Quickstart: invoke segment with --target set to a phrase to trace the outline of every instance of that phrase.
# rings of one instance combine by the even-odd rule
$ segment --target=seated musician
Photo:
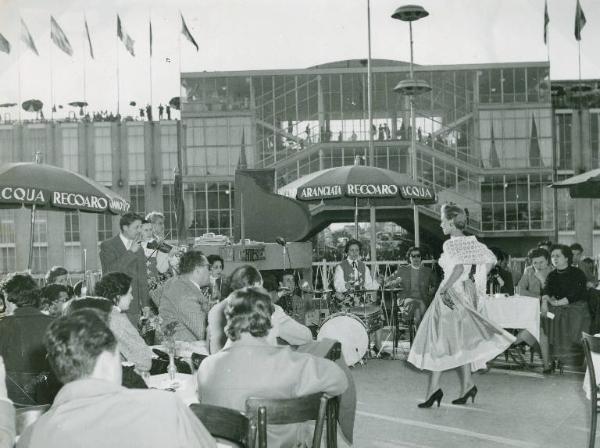
[[[246,399],[252,397],[271,399],[292,398],[322,392],[335,396],[344,392],[348,386],[348,380],[343,370],[332,361],[304,353],[294,351],[286,346],[274,346],[269,341],[269,335],[272,331],[272,318],[276,311],[271,299],[262,287],[247,287],[234,291],[227,299],[219,303],[226,303],[226,316],[227,322],[225,330],[230,342],[223,350],[206,358],[200,366],[197,374],[198,398],[201,403],[221,406],[244,411]],[[310,446],[313,430],[305,424],[293,424],[291,425],[276,425],[267,427],[268,447],[285,447]]]
[[[422,318],[433,297],[437,284],[436,277],[431,269],[422,265],[422,252],[420,248],[416,247],[412,247],[407,251],[406,255],[410,264],[407,266],[400,266],[397,270],[386,282],[385,287],[392,287],[401,286],[402,290],[398,292],[397,297],[398,301],[403,300],[403,304],[409,307],[416,326],[420,324]]]
[[[374,302],[376,299],[376,292],[379,288],[379,284],[372,276],[368,266],[360,260],[360,256],[362,245],[357,239],[350,239],[345,246],[346,259],[336,266],[334,277],[334,286],[336,293],[336,298],[342,302],[342,307],[347,310],[353,307],[357,307],[368,301]],[[373,332],[375,343],[374,349],[376,354],[380,352],[381,342],[381,330]],[[381,351],[381,356],[384,358],[390,357],[388,353]],[[363,295],[365,291],[369,291],[370,296]]]

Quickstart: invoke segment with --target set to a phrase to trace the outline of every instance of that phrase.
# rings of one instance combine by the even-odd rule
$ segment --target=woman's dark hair
[[[357,245],[360,252],[362,249],[362,245],[360,241],[356,239],[352,239],[348,240],[345,246],[344,251],[346,253],[348,253],[349,249],[352,245]]]
[[[53,284],[58,276],[68,275],[67,269],[61,266],[53,266],[47,273],[45,277],[45,283],[46,285]]]
[[[3,280],[1,287],[7,300],[19,307],[29,306],[36,307],[39,299],[39,290],[38,285],[31,275],[23,273],[13,273]]]
[[[263,287],[266,291],[270,292],[277,291],[279,287],[279,282],[276,275],[272,273],[264,273],[266,274],[262,277],[263,279]]]
[[[48,308],[55,304],[59,301],[60,295],[62,293],[69,294],[68,288],[64,285],[58,284],[50,284],[41,289],[40,296],[38,304],[38,308],[43,310]]]
[[[221,267],[224,268],[224,262],[223,258],[219,255],[211,254],[213,255],[208,255],[207,258],[208,261],[210,266],[212,267],[212,266],[216,261],[220,261],[221,263]]]
[[[549,248],[553,246],[553,243],[549,240],[541,240],[537,245],[538,248],[540,248],[543,246],[547,247]]]
[[[559,250],[562,254],[563,256],[567,258],[568,262],[568,264],[570,267],[573,261],[573,254],[571,249],[569,246],[562,244],[555,244],[550,247],[550,253],[551,255],[554,250]]]
[[[126,294],[131,286],[132,278],[127,274],[119,272],[110,272],[102,277],[95,286],[95,295],[102,297],[110,301],[115,305],[118,305],[120,297]]]
[[[50,324],[45,335],[45,344],[50,365],[57,378],[64,384],[90,376],[94,370],[97,359],[104,351],[114,352],[117,345],[117,340],[107,325],[97,313],[92,310],[80,310],[68,316],[59,317]]]
[[[551,259],[550,258],[550,255],[548,251],[542,248],[539,247],[531,249],[528,253],[527,256],[529,260],[533,260],[534,258],[543,257],[547,260]]]
[[[451,220],[456,228],[460,230],[464,230],[467,224],[467,216],[464,209],[457,205],[453,203],[447,203],[441,206],[441,212],[447,220]]]
[[[254,266],[250,265],[244,265],[235,269],[232,273],[230,279],[230,289],[235,290],[240,289],[246,287],[251,287],[257,284],[262,284],[263,279],[259,271]]]
[[[255,337],[262,337],[266,336],[272,327],[271,322],[271,315],[274,310],[270,297],[263,288],[251,287],[247,287],[234,291],[229,297],[229,303],[225,311],[227,322],[225,328],[225,332],[229,339],[235,341],[239,339],[242,333],[246,332]]]

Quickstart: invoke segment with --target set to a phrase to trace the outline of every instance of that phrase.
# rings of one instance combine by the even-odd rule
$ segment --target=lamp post
[[[397,8],[391,17],[398,20],[404,21],[409,23],[410,42],[410,78],[399,82],[394,88],[394,91],[399,94],[409,96],[410,102],[411,136],[411,175],[413,180],[417,181],[417,163],[416,140],[416,117],[414,111],[414,96],[420,94],[427,93],[432,90],[428,83],[423,80],[415,80],[413,70],[413,47],[412,22],[428,16],[429,14],[423,7],[416,5],[406,5]],[[414,238],[415,246],[420,247],[419,218],[419,213],[418,208],[413,199],[412,202],[413,208]]]

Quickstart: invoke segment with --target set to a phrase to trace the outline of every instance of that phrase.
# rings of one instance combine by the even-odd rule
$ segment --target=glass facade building
[[[299,70],[199,73],[182,74],[182,120],[187,127],[186,152],[188,173],[227,176],[239,163],[239,148],[244,147],[249,168],[274,168],[277,188],[282,187],[304,175],[326,168],[353,164],[358,155],[368,161],[369,132],[375,139],[375,164],[380,167],[406,173],[411,171],[410,142],[411,129],[408,98],[394,93],[394,87],[409,76],[407,63],[377,59],[373,64],[373,127],[369,129],[367,102],[367,72],[364,61],[345,61]],[[548,63],[505,64],[416,67],[415,77],[426,81],[432,88],[431,93],[415,97],[418,180],[435,188],[442,202],[450,200],[468,206],[472,228],[483,236],[488,232],[553,232],[553,194],[545,187],[552,181],[552,107]],[[436,206],[422,213],[436,213]],[[213,128],[210,139],[204,130]],[[561,155],[565,160],[569,156],[564,150]],[[564,220],[563,228],[568,229],[569,222]]]

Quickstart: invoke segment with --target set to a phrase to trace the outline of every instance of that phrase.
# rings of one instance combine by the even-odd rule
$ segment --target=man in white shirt
[[[350,239],[345,246],[346,259],[336,266],[334,277],[334,285],[337,299],[341,301],[343,306],[349,308],[361,306],[361,301],[367,303],[376,297],[376,292],[379,288],[379,284],[372,276],[368,266],[360,259],[362,245],[358,240]],[[372,331],[372,335],[375,343],[374,351],[383,358],[388,358],[389,354],[380,350],[382,339],[382,330]]]

